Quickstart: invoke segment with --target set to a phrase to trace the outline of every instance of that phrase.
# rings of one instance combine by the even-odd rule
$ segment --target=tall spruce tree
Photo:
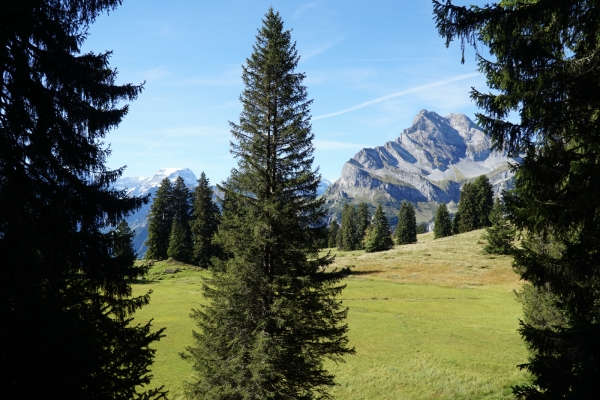
[[[0,13],[0,272],[0,360],[5,367],[0,375],[0,399],[32,399],[51,398],[74,399],[114,399],[161,396],[157,391],[143,389],[150,381],[149,369],[155,352],[148,346],[162,335],[152,331],[149,324],[138,321],[131,324],[133,313],[149,301],[148,295],[132,296],[130,280],[146,273],[146,267],[135,266],[132,254],[116,256],[121,239],[109,229],[148,200],[128,197],[125,192],[110,188],[124,169],[111,170],[105,165],[111,150],[102,143],[107,133],[118,126],[128,109],[124,102],[135,100],[142,86],[116,84],[116,69],[109,66],[110,53],[81,53],[81,46],[87,35],[88,27],[101,12],[113,9],[122,2],[116,0],[96,1],[89,0],[53,1],[4,1]]]
[[[492,185],[489,179],[486,175],[481,175],[474,181],[475,197],[477,221],[477,229],[485,228],[491,225],[490,215],[494,204],[494,194]]]
[[[357,216],[357,236],[358,246],[357,248],[361,249],[363,245],[363,241],[366,235],[367,230],[370,225],[371,219],[371,215],[367,204],[363,202],[358,204],[356,212]]]
[[[466,182],[461,189],[460,197],[456,213],[453,220],[452,230],[454,234],[465,233],[477,229],[478,222],[476,198],[475,194],[476,190],[472,182]]]
[[[452,223],[449,212],[447,208],[446,204],[443,203],[438,206],[434,221],[434,239],[446,237],[452,235]]]
[[[507,219],[504,204],[499,198],[496,198],[494,205],[490,214],[490,220],[491,224],[481,238],[487,241],[487,243],[483,248],[486,253],[492,254],[507,255],[512,254],[514,248],[515,230]]]
[[[481,175],[475,181],[466,183],[462,187],[458,206],[458,210],[453,221],[453,233],[457,234],[483,228],[490,225],[489,217],[494,203],[493,196],[493,188],[487,176]]]
[[[191,258],[192,247],[189,234],[189,229],[180,219],[174,218],[173,219],[171,230],[169,237],[169,243],[167,251],[168,257],[181,262],[188,263]]]
[[[394,244],[390,228],[389,223],[383,212],[381,205],[378,205],[371,224],[367,231],[364,241],[364,247],[366,252],[374,252],[385,251],[393,248]]]
[[[238,124],[232,123],[232,151],[238,162],[223,190],[235,205],[235,213],[224,210],[217,238],[230,258],[214,269],[203,290],[209,305],[192,313],[200,330],[194,334],[194,344],[186,350],[196,372],[194,380],[186,385],[187,395],[193,398],[228,399],[309,399],[327,396],[327,389],[334,384],[334,376],[324,369],[323,358],[342,361],[342,356],[353,352],[347,345],[346,309],[335,298],[343,288],[339,283],[346,272],[324,272],[333,258],[319,256],[319,244],[325,232],[324,223],[323,200],[316,198],[320,176],[312,170],[313,152],[310,118],[306,89],[302,84],[305,75],[295,71],[299,58],[289,31],[284,31],[282,18],[271,8],[265,16],[251,55],[243,69],[244,90],[240,98],[243,108]]]
[[[330,223],[328,235],[328,248],[332,248],[337,246],[337,239],[339,231],[340,228],[338,223],[337,220],[333,219],[331,223]]]
[[[504,196],[510,221],[524,233],[523,247],[515,252],[514,267],[523,279],[530,282],[535,293],[546,293],[563,316],[564,324],[555,330],[523,320],[520,332],[530,351],[529,361],[521,366],[533,375],[531,384],[518,386],[513,390],[518,397],[529,399],[573,399],[596,398],[600,388],[600,349],[598,345],[600,290],[600,207],[597,195],[600,191],[599,159],[600,155],[600,98],[597,94],[600,78],[600,8],[596,1],[554,0],[504,1],[484,7],[462,7],[436,2],[434,7],[439,33],[449,42],[456,38],[477,48],[483,43],[493,58],[489,60],[477,52],[479,66],[493,92],[472,91],[472,97],[483,111],[477,121],[493,138],[496,148],[506,149],[512,155],[522,155],[522,160],[516,170],[514,191]],[[508,115],[520,115],[520,121],[509,120]]]
[[[350,204],[345,204],[342,210],[341,237],[341,250],[348,251],[357,250],[361,248],[361,240],[358,223],[358,216],[356,208]]]
[[[172,258],[177,261],[188,263],[191,262],[192,250],[192,242],[190,228],[190,223],[192,216],[192,197],[189,190],[186,186],[182,177],[178,176],[172,188],[171,205],[172,214],[173,218],[170,231],[167,252],[168,257]]]
[[[204,172],[202,172],[197,185],[194,191],[194,197],[192,214],[192,218],[190,222],[190,228],[193,245],[192,260],[194,264],[204,268],[208,268],[212,265],[211,258],[219,255],[219,250],[217,245],[212,242],[213,238],[217,231],[220,217],[220,213],[219,209],[212,199],[213,197],[213,191],[210,186],[209,181]]]
[[[396,239],[398,244],[411,244],[417,242],[417,230],[416,217],[414,207],[411,203],[404,201],[401,205],[398,216],[398,224],[396,230]]]
[[[168,258],[169,239],[173,223],[174,212],[173,207],[173,186],[168,178],[164,178],[161,183],[154,197],[148,218],[148,236],[145,243],[148,248],[145,254],[145,259],[153,259],[160,260]]]
[[[135,260],[137,257],[135,250],[133,248],[133,239],[134,233],[131,229],[128,223],[123,218],[119,223],[114,231],[113,230],[114,240],[113,249],[112,253],[114,257],[120,257]]]

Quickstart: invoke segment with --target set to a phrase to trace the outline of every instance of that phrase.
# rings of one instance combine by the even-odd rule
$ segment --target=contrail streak
[[[313,121],[332,117],[350,112],[377,103],[393,98],[402,96],[419,91],[447,84],[453,82],[466,79],[480,75],[480,73],[472,73],[470,74],[460,75],[434,82],[425,85],[419,86],[405,90],[371,100],[337,112],[322,115],[312,118]]]
[[[154,144],[142,153],[141,152],[140,157],[142,156],[150,150],[156,146],[160,143],[167,138],[171,136],[171,134],[169,134]]]

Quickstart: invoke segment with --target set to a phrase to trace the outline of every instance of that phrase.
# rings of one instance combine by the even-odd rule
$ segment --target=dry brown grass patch
[[[396,246],[390,251],[369,254],[362,251],[342,252],[332,249],[332,253],[337,255],[334,267],[340,268],[349,267],[353,273],[352,279],[379,279],[405,283],[430,284],[441,286],[466,287],[503,286],[510,290],[520,288],[519,276],[511,269],[512,257],[486,254],[482,252],[483,242],[480,237],[484,230],[478,230],[437,240],[433,240],[433,233],[418,235],[418,244]]]

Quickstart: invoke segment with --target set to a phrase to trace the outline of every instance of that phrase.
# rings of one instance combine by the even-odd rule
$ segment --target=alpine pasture
[[[482,252],[482,229],[433,241],[433,233],[419,235],[417,244],[396,246],[390,251],[368,254],[363,251],[340,252],[334,249],[324,249],[337,255],[333,268],[350,268],[352,274],[347,279],[342,298],[349,311],[348,321],[350,344],[356,348],[356,355],[346,357],[346,363],[327,363],[326,367],[336,375],[338,384],[330,393],[337,399],[512,399],[511,386],[527,382],[527,376],[516,367],[527,361],[527,351],[517,332],[521,308],[513,292],[522,285],[511,267],[511,257],[488,255]],[[203,303],[200,289],[205,270],[174,262],[162,261],[154,264],[147,277],[134,283],[136,294],[152,290],[151,303],[135,315],[141,322],[152,318],[155,327],[166,327],[165,337],[155,345],[156,357],[153,367],[154,384],[165,385],[171,399],[183,398],[183,382],[191,371],[191,366],[178,356],[191,342],[194,325],[189,313]]]

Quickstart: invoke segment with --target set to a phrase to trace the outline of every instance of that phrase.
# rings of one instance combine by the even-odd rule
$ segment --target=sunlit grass
[[[511,385],[524,382],[525,376],[515,366],[526,361],[526,350],[516,331],[521,311],[512,290],[520,286],[518,277],[510,268],[511,257],[481,254],[480,230],[447,238],[434,240],[431,234],[420,235],[418,244],[399,246],[387,252],[368,254],[361,252],[336,252],[335,268],[349,266],[354,274],[344,281],[348,285],[341,298],[349,309],[350,344],[355,347],[357,354],[346,358],[347,363],[337,364],[327,362],[328,369],[335,373],[339,385],[331,390],[337,399],[509,399]],[[140,321],[154,318],[155,327],[167,326],[166,337],[156,344],[156,360],[153,367],[154,385],[166,385],[172,399],[182,398],[182,383],[191,373],[190,365],[180,359],[178,354],[191,344],[191,331],[195,327],[188,313],[202,301],[200,290],[200,278],[205,272],[189,266],[163,263],[153,267],[146,283],[133,285],[136,291],[153,289],[152,302],[136,315]],[[169,275],[162,272],[168,268],[180,268],[181,272]]]

